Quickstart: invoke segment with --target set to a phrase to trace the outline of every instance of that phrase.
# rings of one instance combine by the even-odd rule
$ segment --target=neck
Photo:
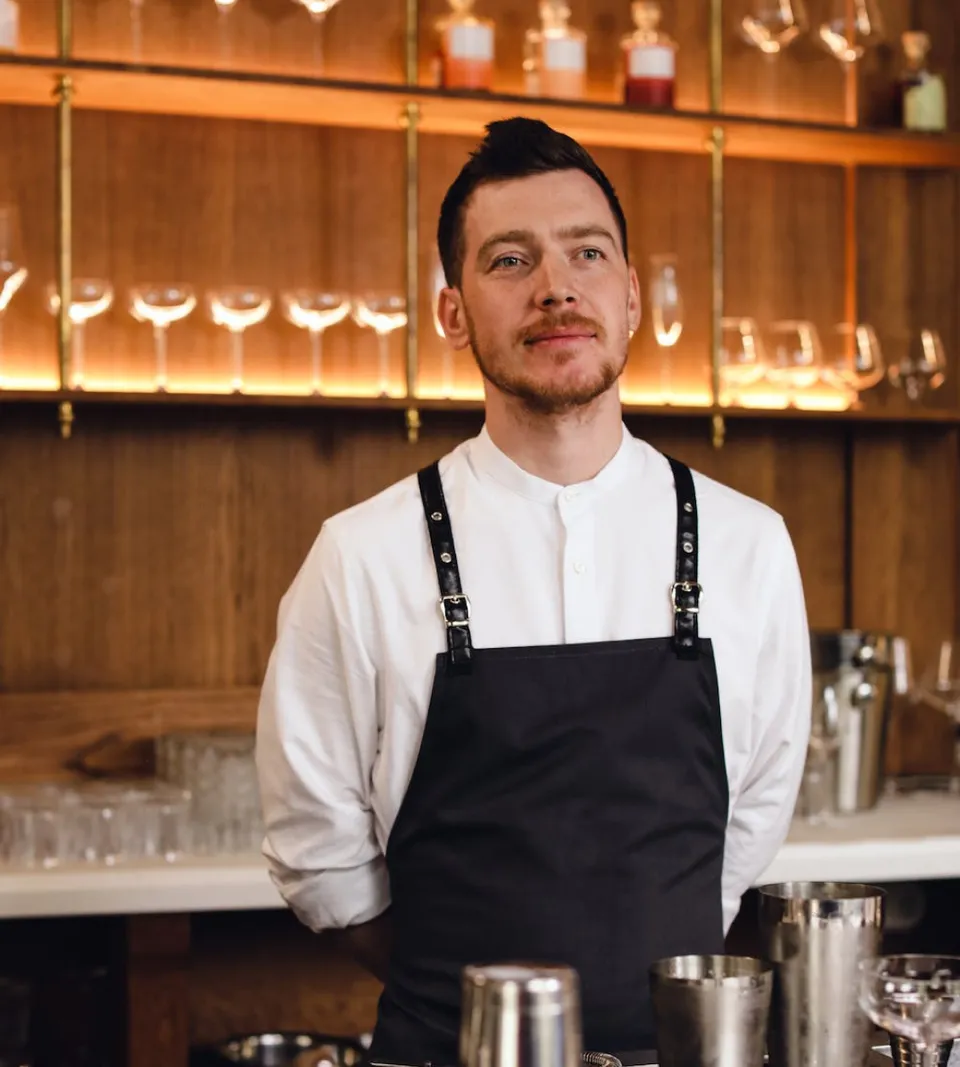
[[[590,480],[598,474],[616,454],[622,443],[622,414],[618,389],[616,385],[586,406],[561,414],[541,414],[531,411],[520,400],[504,394],[487,384],[485,425],[492,442],[517,465],[530,474],[558,485],[570,485]]]

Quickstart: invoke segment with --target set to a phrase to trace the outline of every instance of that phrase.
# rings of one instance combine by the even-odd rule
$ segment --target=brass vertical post
[[[60,301],[57,319],[57,343],[60,390],[68,389],[71,374],[72,350],[72,324],[70,316],[72,297],[72,106],[73,82],[69,75],[61,73],[57,77],[55,92],[56,105],[56,236],[57,279]],[[58,58],[65,63],[69,59],[72,49],[72,17],[71,0],[60,0],[58,7]],[[71,436],[74,417],[72,402],[63,399],[59,405],[59,420],[61,436],[65,439]]]
[[[406,341],[406,394],[408,401],[406,420],[408,439],[412,444],[418,440],[420,427],[420,414],[415,405],[418,388],[419,287],[419,123],[420,105],[412,101],[406,104],[404,118],[406,150],[405,213],[406,247],[406,298],[407,318]]]
[[[724,299],[724,128],[718,124],[713,127],[709,146],[711,161],[711,353],[712,441],[714,448],[722,448],[725,438],[725,420],[720,408],[720,363]],[[723,0],[710,0],[710,109],[715,117],[721,116],[723,106]]]

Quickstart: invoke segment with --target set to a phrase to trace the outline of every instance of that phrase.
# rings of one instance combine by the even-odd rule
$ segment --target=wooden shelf
[[[391,131],[400,130],[404,105],[413,100],[421,106],[421,129],[424,133],[478,137],[491,120],[519,113],[540,117],[589,145],[693,154],[706,153],[714,126],[725,129],[726,152],[730,157],[808,163],[916,168],[960,168],[960,136],[938,136],[685,112],[646,112],[607,103],[560,103],[513,96],[459,94],[397,85],[328,81],[302,77],[81,61],[65,65],[51,59],[15,56],[0,60],[0,103],[28,105],[52,105],[54,77],[61,72],[72,74],[75,85],[74,106],[89,109],[334,126]]]
[[[425,412],[483,412],[483,402],[479,399],[462,400],[432,397],[421,398],[292,394],[184,392],[61,390],[0,390],[0,407],[6,404],[71,402],[77,406],[88,405],[251,407],[401,411],[412,408]],[[941,425],[946,426],[960,425],[960,410],[920,407],[909,409],[873,408],[841,410],[790,408],[730,407],[715,408],[708,406],[639,404],[623,403],[624,415],[671,418],[705,418],[717,413],[728,419],[751,420],[827,421],[832,422]]]

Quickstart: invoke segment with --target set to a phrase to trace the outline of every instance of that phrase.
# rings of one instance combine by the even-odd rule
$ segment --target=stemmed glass
[[[661,350],[661,392],[664,404],[670,404],[672,400],[670,350],[675,347],[683,331],[684,321],[684,309],[677,276],[677,257],[673,255],[652,255],[650,259],[650,294],[651,314],[656,341]]]
[[[171,324],[185,319],[196,307],[197,301],[193,288],[188,285],[141,285],[129,291],[129,310],[135,321],[150,323],[153,327],[156,366],[155,373],[155,385],[158,391],[165,391],[168,384],[167,361],[167,332]]]
[[[27,279],[28,271],[22,264],[19,229],[18,212],[16,208],[10,205],[0,205],[0,388],[3,384],[2,369],[2,357],[3,353],[2,334],[3,319],[8,305]]]
[[[73,326],[71,361],[71,388],[79,390],[84,388],[85,324],[106,312],[113,305],[114,291],[112,284],[104,279],[87,279],[74,279],[72,283],[69,318]],[[56,283],[49,283],[46,289],[48,310],[55,316],[60,311],[60,295]]]
[[[307,330],[310,338],[312,371],[311,387],[313,394],[321,394],[323,390],[322,342],[325,329],[342,322],[351,311],[351,300],[345,293],[302,289],[284,292],[281,296],[284,315],[290,323],[299,328]]]
[[[353,308],[353,317],[358,326],[371,328],[376,332],[378,340],[378,392],[381,397],[389,396],[390,369],[389,364],[389,337],[392,332],[405,326],[407,322],[406,301],[404,297],[398,295],[372,296],[356,299]]]
[[[920,351],[917,357],[912,350],[900,362],[890,366],[888,376],[892,384],[904,390],[909,399],[915,401],[920,400],[927,390],[935,391],[941,387],[946,378],[947,360],[941,336],[937,330],[922,329],[919,336]],[[913,349],[915,341],[912,337],[909,345]]]
[[[739,402],[742,398],[742,390],[759,381],[767,370],[767,356],[757,323],[751,317],[726,317],[721,320],[722,333],[720,357],[721,403],[727,405]]]
[[[754,12],[744,17],[741,23],[742,39],[768,56],[775,56],[794,42],[807,27],[807,17],[802,0],[762,0],[753,8]]]
[[[796,390],[808,388],[821,378],[823,366],[823,353],[818,331],[814,324],[806,320],[787,320],[774,324],[771,331],[774,342],[774,355],[765,375],[772,384],[779,385],[785,392],[791,405],[795,403]]]
[[[866,960],[860,963],[859,1005],[871,1021],[890,1035],[891,1046],[899,1045],[901,1063],[917,1063],[925,1067],[935,1067],[946,1062],[950,1044],[960,1035],[960,957],[931,957],[916,955],[896,955]]]
[[[310,15],[314,25],[314,58],[316,65],[323,67],[323,26],[327,14],[335,7],[339,0],[293,0],[306,9]]]
[[[825,20],[819,26],[819,39],[829,52],[844,64],[851,64],[861,59],[867,50],[880,44],[884,38],[883,23],[876,0],[852,0],[852,18],[848,20],[848,0],[830,0],[829,11]]]
[[[836,346],[830,357],[826,359],[822,374],[823,381],[858,394],[873,387],[883,380],[886,373],[881,345],[873,327],[865,323],[856,324],[843,323],[836,326],[833,332]]]
[[[439,318],[439,295],[446,286],[446,280],[441,261],[438,256],[434,265],[432,277],[432,317],[435,330],[438,336],[444,343],[441,368],[441,390],[444,397],[449,398],[453,395],[454,383],[454,352],[447,339],[442,325]]]
[[[207,299],[210,315],[214,324],[225,327],[231,334],[231,358],[232,364],[231,387],[235,393],[243,390],[244,334],[247,329],[264,321],[272,308],[272,299],[266,290],[259,287],[230,286],[208,292]]]

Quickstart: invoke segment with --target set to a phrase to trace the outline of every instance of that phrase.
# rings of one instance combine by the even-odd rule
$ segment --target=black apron
[[[717,678],[711,643],[698,635],[697,512],[693,479],[688,468],[670,459],[676,486],[678,517],[676,576],[663,586],[674,607],[675,633],[667,638],[476,650],[471,646],[469,600],[461,587],[452,532],[436,463],[417,475],[440,586],[448,648],[437,659],[435,679],[417,762],[386,847],[394,944],[369,1057],[373,1062],[457,1064],[462,966],[471,963],[526,961],[569,964],[579,973],[585,1049],[614,1053],[655,1048],[648,975],[651,962],[674,955],[722,953],[724,945],[721,882],[728,800]]]

